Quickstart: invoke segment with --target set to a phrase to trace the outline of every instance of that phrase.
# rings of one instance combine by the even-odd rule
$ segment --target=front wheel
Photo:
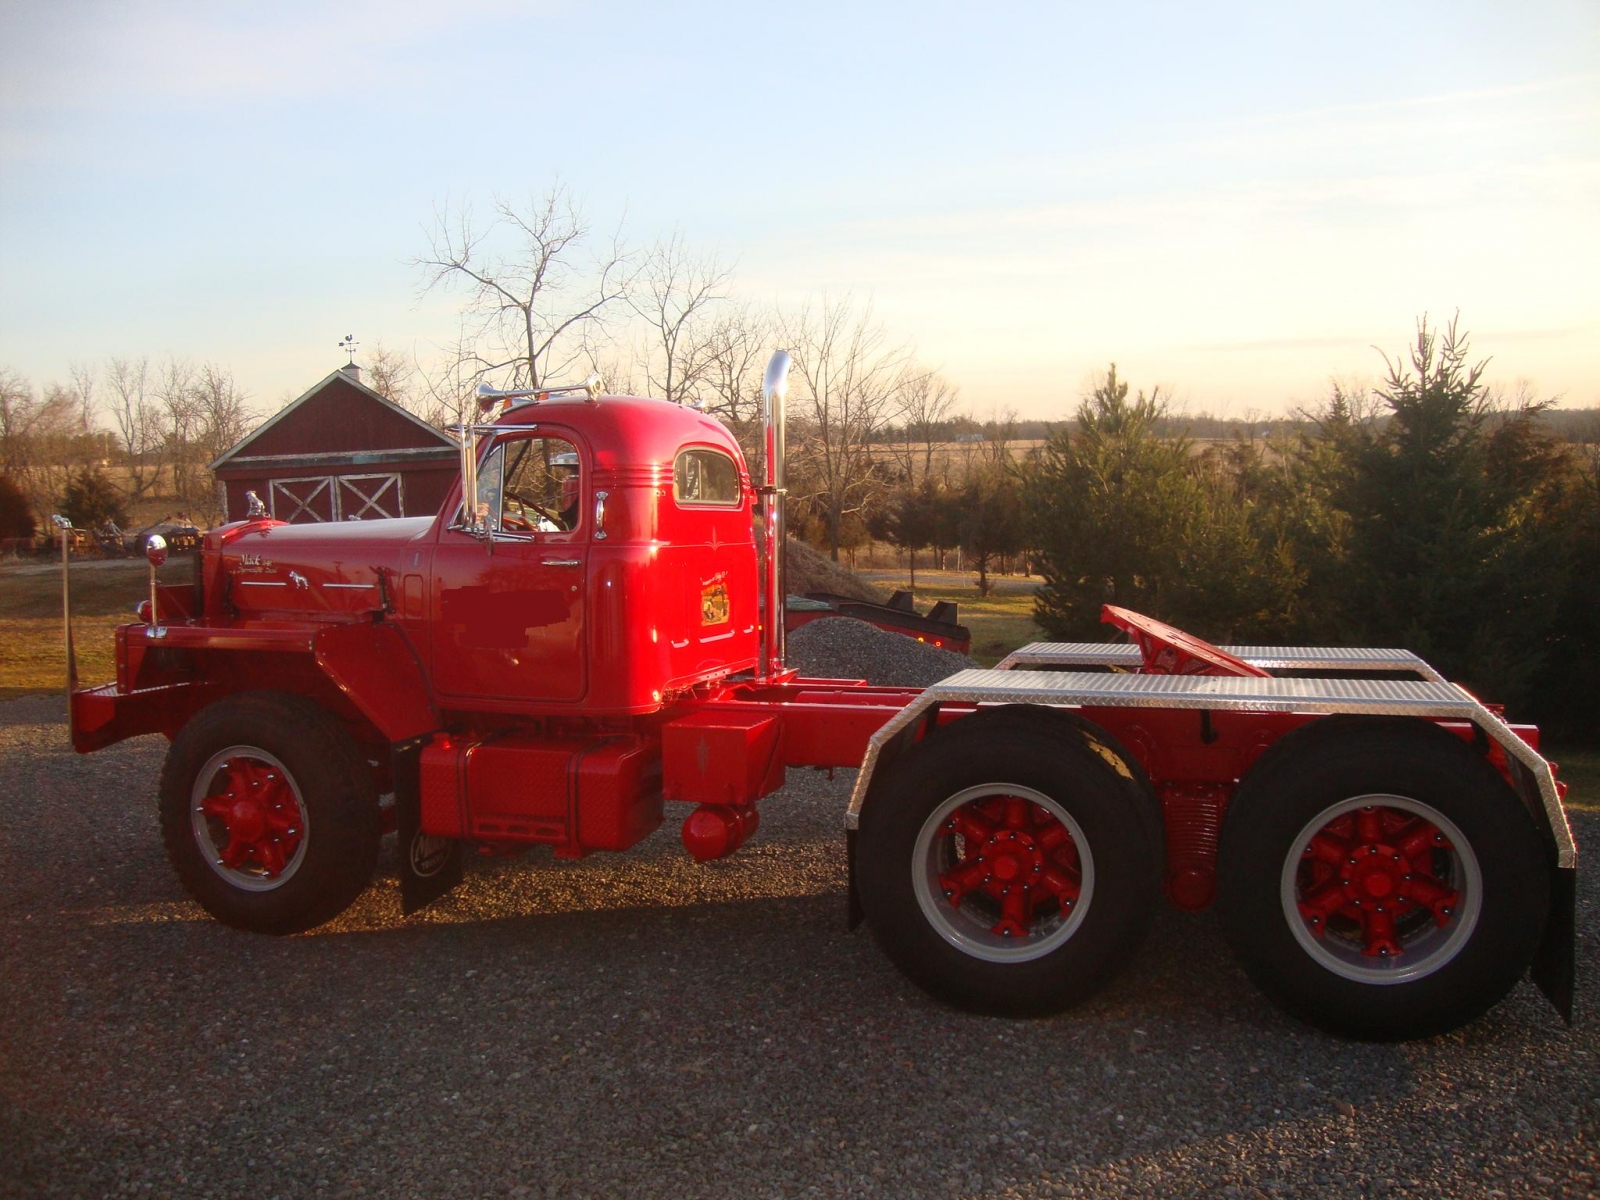
[[[1042,739],[1037,722],[1000,716],[966,718],[915,748],[864,812],[857,853],[857,882],[866,917],[885,953],[916,983],[942,1000],[976,1011],[1006,1014],[1047,1014],[1077,1003],[1108,981],[1148,929],[1159,888],[1159,854],[1138,796],[1068,727],[1055,741]]]
[[[332,919],[345,909],[369,883],[377,858],[380,824],[372,773],[339,721],[309,701],[289,694],[261,692],[228,697],[197,714],[175,738],[163,769],[160,802],[161,829],[168,856],[184,888],[215,918],[234,927],[272,934],[298,933]]]
[[[1504,997],[1526,970],[1542,932],[1548,901],[1549,869],[1532,820],[1497,773],[1457,738],[1434,728],[1376,725],[1285,746],[1246,780],[1228,813],[1219,860],[1219,906],[1225,931],[1247,972],[1281,1007],[1311,1024],[1342,1035],[1381,1040],[1421,1037],[1454,1028],[1477,1017]]]

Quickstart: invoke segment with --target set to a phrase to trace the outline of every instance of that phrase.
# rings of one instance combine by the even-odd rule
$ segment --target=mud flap
[[[1544,931],[1530,971],[1531,978],[1568,1024],[1572,1025],[1575,990],[1575,946],[1576,868],[1557,869],[1553,872],[1549,913]]]
[[[464,878],[463,843],[458,840],[433,837],[423,834],[420,828],[420,762],[421,740],[394,749],[394,783],[398,839],[397,856],[403,915],[411,915],[454,889]]]
[[[857,830],[846,830],[848,882],[847,887],[847,930],[853,931],[864,922],[864,911],[861,904],[856,876],[856,850]]]

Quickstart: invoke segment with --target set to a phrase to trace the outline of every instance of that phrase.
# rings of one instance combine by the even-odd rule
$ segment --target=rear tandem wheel
[[[1036,715],[997,712],[962,719],[911,750],[864,811],[857,852],[857,884],[867,920],[887,956],[918,985],[947,1002],[980,1012],[1026,1015],[1055,1012],[1081,1001],[1108,981],[1139,942],[1152,919],[1160,878],[1159,836],[1136,794],[1069,725],[1050,741]]]
[[[1418,722],[1368,721],[1319,732],[1313,725],[1279,743],[1245,779],[1227,815],[1220,846],[1218,907],[1225,932],[1248,974],[1278,1005],[1304,1021],[1340,1035],[1377,1040],[1411,1039],[1453,1029],[1478,1017],[1504,997],[1526,971],[1543,930],[1549,896],[1549,859],[1530,816],[1498,773],[1453,734]]]

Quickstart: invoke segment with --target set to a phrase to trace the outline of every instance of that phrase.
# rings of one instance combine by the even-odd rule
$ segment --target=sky
[[[564,181],[597,227],[645,244],[674,232],[732,266],[739,297],[778,306],[849,295],[955,383],[970,410],[1062,418],[1109,361],[1138,388],[1161,384],[1189,411],[1271,415],[1324,399],[1331,379],[1374,380],[1411,339],[1417,317],[1460,317],[1494,382],[1579,407],[1600,405],[1600,3],[942,4],[811,3],[802,5],[529,2],[183,3],[0,0],[0,364],[41,385],[113,355],[223,362],[262,410],[297,394],[344,360],[335,344],[346,334],[429,360],[454,336],[459,295],[420,293],[417,267],[436,210],[529,199]]]

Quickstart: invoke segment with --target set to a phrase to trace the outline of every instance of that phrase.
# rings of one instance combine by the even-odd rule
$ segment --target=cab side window
[[[742,500],[738,469],[731,457],[719,451],[704,448],[682,450],[676,457],[674,468],[674,498],[681,505],[738,506]]]
[[[572,442],[556,437],[533,437],[503,442],[484,462],[479,473],[478,509],[493,530],[511,533],[565,533],[577,528],[580,517],[581,469],[578,451]]]

